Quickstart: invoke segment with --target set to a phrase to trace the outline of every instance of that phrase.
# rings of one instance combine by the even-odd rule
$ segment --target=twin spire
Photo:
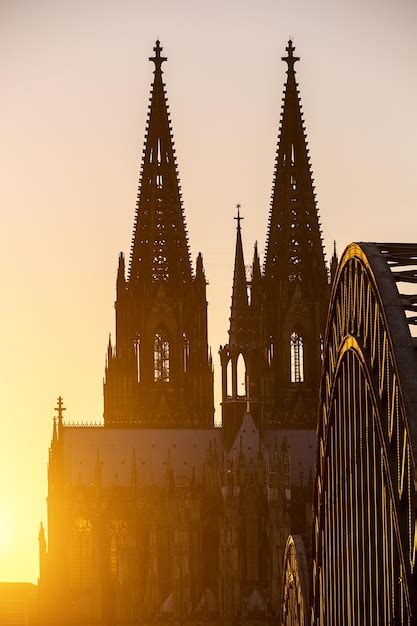
[[[144,147],[129,271],[129,281],[145,279],[156,281],[174,280],[179,283],[189,283],[193,277],[173,139],[166,94],[162,77],[162,65],[167,59],[162,53],[162,48],[158,40],[150,59],[155,65]],[[287,77],[284,94],[270,212],[264,267],[264,276],[290,284],[297,281],[309,282],[313,277],[316,283],[327,283],[327,274],[304,125],[294,65],[299,59],[294,53],[294,46],[290,39],[282,59],[287,65]],[[236,244],[230,334],[234,334],[239,326],[239,314],[248,304],[246,277],[242,244],[240,207],[238,207]],[[256,248],[253,272],[260,275],[259,257]]]
[[[327,286],[327,273],[310,164],[308,145],[306,138],[298,87],[295,77],[295,63],[300,60],[294,53],[294,46],[290,39],[286,48],[287,55],[281,58],[287,65],[287,77],[284,93],[272,194],[263,276],[288,287],[293,283],[301,281],[310,286]],[[239,343],[236,339],[238,330],[244,329],[242,322],[248,306],[247,289],[240,222],[240,207],[238,204],[236,246],[229,336],[231,343]],[[252,300],[256,300],[259,282],[262,276],[259,259],[256,243],[252,268]]]
[[[300,60],[294,53],[294,46],[290,39],[286,48],[287,54],[281,59],[287,63],[287,77],[284,93],[270,211],[264,270],[265,276],[287,285],[301,281],[317,288],[327,283],[327,273],[324,256],[324,252],[316,203],[308,149],[298,87],[295,76],[295,63]]]
[[[129,281],[144,280],[155,282],[171,280],[180,283],[189,283],[192,277],[192,273],[185,219],[184,215],[171,125],[165,88],[162,78],[162,64],[168,59],[162,55],[162,48],[157,40],[154,50],[154,55],[148,59],[155,65],[143,154],[129,271]]]

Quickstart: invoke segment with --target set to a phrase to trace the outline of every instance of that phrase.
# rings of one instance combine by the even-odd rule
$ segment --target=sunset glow
[[[340,252],[349,241],[415,239],[417,183],[415,152],[417,133],[413,121],[417,102],[417,66],[416,3],[408,0],[375,2],[373,8],[358,0],[343,2],[297,0],[291,4],[269,0],[261,3],[181,1],[152,3],[124,1],[57,3],[51,0],[39,3],[3,1],[0,8],[0,53],[2,60],[0,119],[1,216],[0,257],[2,268],[2,356],[0,362],[0,495],[0,580],[38,580],[38,533],[41,519],[46,527],[47,467],[56,398],[62,394],[67,408],[65,420],[103,422],[103,376],[108,332],[114,333],[114,298],[118,254],[130,249],[140,159],[152,71],[147,59],[158,36],[170,61],[167,80],[193,263],[201,249],[208,283],[208,335],[213,354],[216,421],[220,420],[221,379],[218,348],[227,339],[235,238],[234,207],[241,202],[243,242],[247,259],[252,258],[255,239],[263,256],[285,67],[280,60],[290,33],[303,62],[298,69],[328,260],[336,238]]]
[[[9,521],[5,515],[0,512],[0,548],[4,548],[9,545],[11,539]]]

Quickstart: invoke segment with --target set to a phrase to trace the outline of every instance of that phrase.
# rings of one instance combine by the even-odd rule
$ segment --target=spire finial
[[[57,406],[54,410],[57,412],[58,422],[62,422],[63,417],[63,413],[66,409],[63,404],[63,398],[60,396],[59,395],[57,402]]]
[[[155,53],[153,57],[149,57],[150,61],[154,62],[155,66],[155,71],[161,71],[162,62],[167,61],[167,57],[160,56],[163,49],[161,45],[159,40],[157,40],[155,45],[153,49]]]
[[[286,48],[287,54],[287,56],[282,57],[282,60],[286,62],[288,66],[288,72],[294,72],[294,68],[295,62],[299,61],[301,57],[297,57],[293,55],[295,48],[293,44],[291,37],[288,42],[288,44]]]
[[[237,212],[237,216],[233,218],[237,221],[237,228],[239,231],[241,227],[240,222],[244,219],[240,214],[241,205],[239,204],[236,205]]]

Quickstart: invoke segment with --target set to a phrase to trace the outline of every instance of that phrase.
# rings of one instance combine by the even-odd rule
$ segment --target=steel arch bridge
[[[308,601],[309,597],[309,572],[304,544],[301,536],[294,536],[290,535],[287,540],[284,558],[284,562],[282,586],[282,591],[281,626],[308,626],[310,617]]]
[[[417,323],[417,244],[350,244],[343,255],[333,284],[324,349],[318,428],[317,461],[313,519],[311,623],[315,626],[352,626],[407,625],[417,623],[416,564],[417,528],[416,524],[417,397],[417,355],[411,330]]]

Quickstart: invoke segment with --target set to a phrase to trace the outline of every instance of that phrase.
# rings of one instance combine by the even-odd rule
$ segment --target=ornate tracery
[[[82,591],[86,591],[91,587],[92,581],[92,525],[90,521],[83,517],[79,517],[74,522],[72,530],[72,535],[70,539],[69,560],[70,583],[72,588]]]
[[[304,343],[302,338],[297,332],[293,332],[290,337],[290,378],[292,383],[300,383],[304,382]]]
[[[126,550],[126,541],[128,534],[128,528],[126,522],[122,520],[113,520],[108,529],[109,544],[110,575],[113,582],[121,583],[126,576],[127,557]]]
[[[156,333],[154,339],[154,380],[161,382],[170,382],[170,344],[168,338],[161,333]]]

